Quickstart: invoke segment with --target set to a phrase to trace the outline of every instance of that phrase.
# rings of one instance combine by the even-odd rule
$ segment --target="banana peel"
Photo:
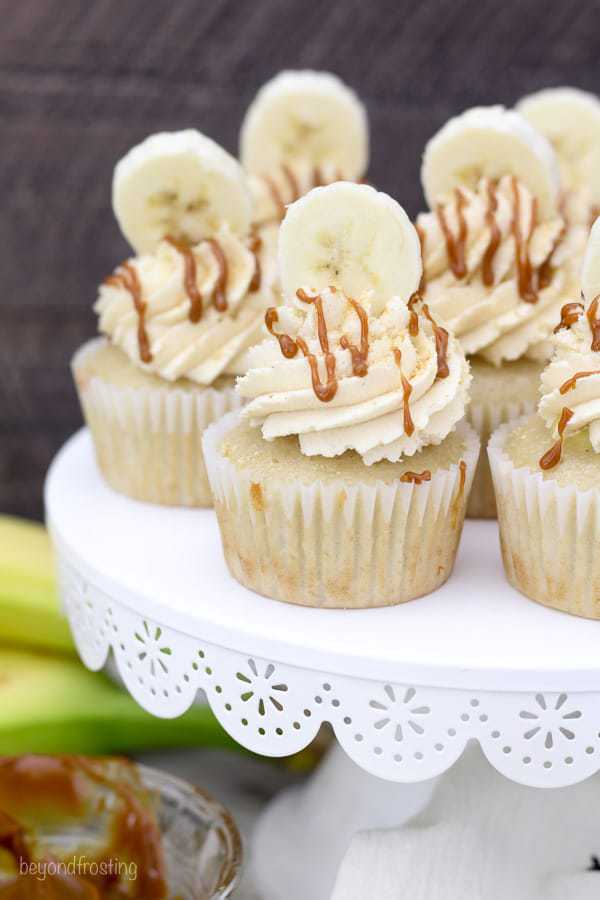
[[[37,523],[0,515],[0,637],[4,643],[17,644],[75,655],[75,650],[68,624],[61,612],[56,585],[52,547],[46,529]]]
[[[89,672],[78,661],[56,655],[46,655],[9,648],[0,648],[0,754],[41,753],[83,753],[88,754],[131,753],[143,750],[182,747],[215,746],[232,748],[237,746],[221,727],[207,706],[193,706],[184,716],[171,720],[158,719],[140,708],[135,701],[102,674]]]

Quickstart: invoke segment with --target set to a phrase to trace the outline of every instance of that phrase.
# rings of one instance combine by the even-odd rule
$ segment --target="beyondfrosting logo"
[[[101,878],[113,881],[136,881],[138,876],[138,868],[136,862],[125,862],[116,858],[111,858],[99,861],[82,856],[74,858],[68,861],[49,861],[29,862],[21,859],[19,865],[19,874],[31,876],[42,882],[51,877],[91,878],[92,879]]]

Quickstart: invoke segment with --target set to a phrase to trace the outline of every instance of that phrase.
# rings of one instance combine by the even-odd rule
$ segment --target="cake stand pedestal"
[[[495,522],[467,522],[454,575],[441,589],[419,601],[391,608],[360,611],[315,610],[274,602],[243,588],[229,576],[222,556],[217,524],[212,511],[161,508],[136,502],[112,492],[99,476],[89,435],[82,430],[67,443],[53,463],[46,484],[47,519],[56,550],[61,595],[82,660],[93,670],[103,667],[110,649],[130,694],[151,713],[170,718],[186,712],[201,687],[221,725],[245,748],[264,755],[281,756],[299,751],[312,741],[322,723],[330,721],[339,744],[357,767],[350,798],[340,752],[335,752],[305,790],[324,797],[318,823],[301,821],[307,795],[284,795],[267,814],[257,833],[257,846],[298,859],[305,874],[315,862],[301,855],[315,840],[300,840],[295,816],[307,838],[315,827],[321,856],[336,864],[334,844],[327,845],[327,830],[339,844],[341,830],[398,824],[428,801],[433,779],[454,764],[471,738],[478,741],[490,763],[510,779],[540,788],[575,784],[600,769],[600,624],[573,618],[531,603],[507,585],[503,577]],[[305,884],[291,878],[281,888],[264,876],[261,881],[266,899],[307,897]],[[262,872],[272,868],[272,859],[258,858]],[[328,896],[316,884],[311,900]],[[396,787],[368,778],[366,774],[397,783]]]

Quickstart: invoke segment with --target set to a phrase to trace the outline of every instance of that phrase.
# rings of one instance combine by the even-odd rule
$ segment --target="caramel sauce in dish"
[[[150,344],[145,321],[147,306],[146,302],[142,300],[142,291],[137,271],[130,261],[124,261],[115,272],[104,280],[104,284],[123,288],[131,295],[138,318],[138,330],[137,330],[139,353],[141,360],[147,364],[151,362],[153,358],[150,348]]]
[[[15,865],[0,884],[0,900],[143,900],[165,900],[168,896],[159,828],[153,811],[152,798],[144,786],[134,765],[124,760],[60,756],[0,757],[0,845]],[[99,834],[95,839],[79,837],[86,824]],[[116,862],[130,870],[135,865],[136,878],[125,877]],[[79,860],[86,861],[83,869],[76,867]],[[39,878],[39,867],[43,865],[44,879]]]
[[[568,423],[574,414],[572,410],[567,407],[563,407],[558,426],[558,430],[559,438],[545,454],[541,458],[539,462],[540,469],[547,470],[555,467],[561,460],[564,437],[564,432]]]

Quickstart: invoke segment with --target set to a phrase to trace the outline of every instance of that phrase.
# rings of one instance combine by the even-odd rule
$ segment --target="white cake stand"
[[[454,575],[436,594],[399,607],[364,611],[313,610],[270,601],[240,586],[229,575],[222,556],[216,520],[213,512],[153,507],[121,497],[106,486],[96,469],[90,437],[84,430],[68,441],[50,468],[46,488],[47,519],[57,552],[62,597],[83,662],[92,669],[101,669],[111,648],[127,689],[142,706],[158,716],[175,717],[187,710],[201,688],[223,727],[243,746],[262,755],[283,756],[307,746],[323,722],[330,722],[340,745],[356,767],[338,749],[301,795],[283,795],[267,813],[258,831],[257,843],[272,854],[267,867],[272,874],[274,852],[285,861],[289,876],[282,888],[279,877],[258,872],[265,898],[324,898],[339,856],[355,829],[398,824],[428,801],[434,778],[450,767],[472,738],[478,741],[489,761],[508,778],[537,788],[575,784],[600,769],[600,624],[573,618],[532,603],[505,584],[495,523],[467,522]],[[306,821],[310,795],[323,798],[318,821]],[[351,798],[343,771],[354,768]],[[308,865],[306,852],[320,855]]]

